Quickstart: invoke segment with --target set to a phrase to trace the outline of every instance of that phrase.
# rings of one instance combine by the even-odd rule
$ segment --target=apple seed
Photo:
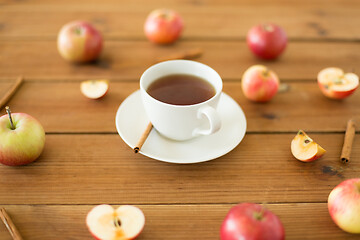
[[[121,228],[121,223],[120,219],[116,217],[115,219],[114,217],[114,223],[115,227],[119,228],[120,226]]]

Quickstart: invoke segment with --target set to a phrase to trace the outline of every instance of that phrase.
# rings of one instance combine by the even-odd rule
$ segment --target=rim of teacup
[[[169,61],[164,61],[153,65],[145,70],[141,76],[140,79],[140,91],[147,96],[156,102],[167,106],[183,108],[199,106],[200,105],[206,104],[217,98],[221,95],[223,88],[223,82],[221,77],[214,69],[207,65],[196,61],[188,60],[167,60]],[[187,105],[178,105],[166,103],[158,100],[154,98],[149,94],[148,93],[146,88],[145,90],[144,81],[145,77],[152,71],[157,68],[158,68],[163,65],[170,64],[180,64],[193,64],[203,67],[201,68],[205,68],[213,74],[219,80],[218,82],[219,86],[216,86],[205,78],[201,76],[195,75],[204,79],[208,82],[215,88],[216,92],[214,96],[207,100],[199,103]],[[176,72],[175,72],[171,74],[176,74],[178,73]],[[182,72],[177,72],[180,74],[182,74]],[[166,75],[166,74],[162,76],[159,77],[167,76]],[[153,81],[156,79],[152,80]]]

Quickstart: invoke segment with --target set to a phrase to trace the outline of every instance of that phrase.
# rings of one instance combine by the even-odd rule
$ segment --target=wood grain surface
[[[138,240],[170,240],[174,239],[181,240],[185,238],[204,240],[215,239],[219,239],[219,230],[224,217],[233,204],[228,204],[178,205],[136,205],[143,210],[146,217],[146,225]],[[14,222],[22,229],[21,233],[27,240],[69,239],[74,240],[91,239],[91,236],[86,227],[85,220],[87,213],[94,205],[9,205],[5,208],[13,217]],[[333,239],[351,240],[349,239],[358,239],[358,236],[345,233],[341,230],[333,223],[328,215],[326,203],[297,203],[295,204],[267,204],[266,207],[276,213],[283,223],[286,230],[287,239],[327,239],[330,234]],[[10,236],[4,235],[2,240],[11,240]],[[0,232],[2,232],[4,227],[0,225]]]
[[[155,0],[151,1],[141,0],[126,1],[110,0],[65,0],[59,1],[37,0],[0,0],[0,97],[4,95],[20,74],[26,81],[8,103],[13,112],[25,112],[39,119],[46,132],[45,150],[35,163],[19,167],[0,166],[0,206],[5,207],[25,240],[79,240],[92,238],[86,227],[85,220],[88,211],[97,204],[110,204],[116,207],[123,204],[136,205],[144,211],[146,218],[145,229],[138,239],[143,240],[197,239],[202,240],[219,239],[219,230],[223,219],[230,208],[241,202],[262,203],[279,216],[284,225],[287,239],[359,239],[358,235],[347,234],[333,223],[327,209],[327,199],[331,190],[343,180],[360,176],[360,123],[360,91],[341,101],[328,100],[320,91],[316,81],[317,73],[325,67],[341,67],[344,71],[359,74],[360,50],[359,12],[360,4],[359,0],[255,0],[179,0],[175,1]],[[215,160],[198,164],[183,165],[164,163],[133,152],[115,131],[115,114],[120,104],[132,93],[138,89],[140,75],[159,58],[190,50],[201,47],[203,55],[195,60],[213,67],[224,79],[224,92],[231,96],[242,108],[247,118],[247,133],[242,142],[231,152]],[[99,60],[89,64],[76,65],[65,62],[58,53],[56,45],[57,32],[66,22],[81,19],[92,22],[104,37],[104,50]],[[288,35],[289,41],[286,51],[277,61],[263,61],[255,58],[249,50],[246,41],[246,34],[253,25],[266,22],[273,22],[283,27]],[[147,42],[143,32],[143,23],[151,10],[165,7],[175,9],[184,17],[185,29],[180,40],[173,45],[161,46]],[[245,98],[241,90],[241,78],[245,70],[253,64],[263,64],[274,70],[280,78],[282,90],[269,103],[261,104],[251,102]],[[327,151],[323,157],[312,163],[304,163],[295,159],[290,152],[290,143],[299,129],[303,129]],[[80,81],[103,78],[110,79],[110,89],[105,97],[96,101],[85,98],[80,91]],[[356,122],[356,134],[349,164],[345,165],[339,161],[347,121],[352,117]],[[10,240],[11,238],[4,225],[0,223],[0,240]],[[6,113],[0,109],[0,116]]]
[[[59,2],[42,0],[30,1],[22,1],[2,0],[3,4],[0,9],[0,39],[56,39],[56,35],[63,24],[76,19],[82,19],[92,22],[102,32],[106,39],[145,39],[143,32],[143,25],[147,16],[153,9],[165,7],[175,9],[183,16],[186,26],[182,39],[195,39],[203,40],[214,39],[244,39],[249,28],[256,24],[264,22],[274,22],[282,26],[292,40],[306,40],[310,39],[319,40],[360,40],[360,35],[358,28],[360,2],[355,0],[329,1],[323,0],[289,1],[279,0],[269,1],[265,0],[257,1],[215,0],[211,1],[201,0],[188,0],[170,1],[158,0],[144,3],[144,0],[128,1],[109,0],[101,1],[68,0]]]
[[[180,41],[172,46],[156,46],[147,41],[104,41],[105,48],[102,56],[96,63],[84,65],[76,65],[65,62],[58,54],[55,41],[2,41],[0,45],[0,66],[0,79],[4,77],[11,77],[15,78],[19,75],[23,75],[26,79],[47,81],[56,80],[66,80],[71,81],[98,78],[109,78],[124,81],[138,81],[142,73],[155,62],[158,57],[162,57],[195,48],[201,48],[205,51],[202,56],[196,60],[211,66],[226,80],[240,80],[245,70],[253,64],[263,64],[274,70],[282,80],[303,80],[316,81],[318,72],[325,67],[334,66],[343,68],[345,72],[352,71],[359,72],[358,64],[360,57],[357,53],[360,51],[360,44],[351,42],[295,42],[290,44],[283,56],[276,61],[260,61],[252,55],[244,41]]]
[[[248,134],[240,145],[224,157],[208,162],[198,164],[182,165],[163,163],[134,153],[117,134],[65,134],[46,135],[46,148],[39,160],[30,165],[17,168],[11,167],[0,167],[0,173],[5,179],[0,182],[0,204],[94,204],[101,203],[124,204],[146,204],[187,203],[194,204],[209,203],[272,202],[280,203],[291,202],[326,202],[331,189],[345,179],[358,177],[360,173],[360,162],[356,160],[360,157],[360,145],[353,146],[352,162],[344,166],[339,160],[344,134],[311,134],[310,136],[328,151],[320,160],[310,163],[304,163],[295,159],[290,152],[290,143],[295,134],[293,134]],[[360,138],[356,135],[355,142],[359,142]]]
[[[247,118],[247,132],[296,132],[300,129],[316,132],[345,132],[347,120],[354,117],[356,124],[360,124],[360,110],[358,106],[360,99],[360,93],[356,92],[350,97],[342,101],[331,100],[323,96],[316,83],[303,82],[285,83],[285,91],[278,94],[271,102],[266,104],[254,103],[246,99],[242,92],[240,80],[224,82],[224,92],[231,96],[242,108]],[[97,101],[91,100],[82,95],[80,91],[80,82],[60,82],[25,82],[9,103],[14,112],[26,112],[37,118],[43,125],[46,131],[50,133],[60,133],[64,132],[71,133],[116,133],[115,122],[116,111],[124,99],[139,88],[139,82],[129,82],[111,81],[109,92],[104,98]],[[10,84],[5,83],[4,88]],[[0,83],[0,89],[4,85]]]

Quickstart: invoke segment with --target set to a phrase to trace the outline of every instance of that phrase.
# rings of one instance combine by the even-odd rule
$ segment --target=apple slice
[[[89,212],[86,219],[86,223],[90,232],[96,239],[101,240],[124,240],[133,239],[137,237],[141,232],[145,224],[145,217],[142,211],[138,208],[134,206],[129,205],[125,205],[121,206],[115,210],[112,206],[103,204],[95,207]]]
[[[109,83],[108,80],[89,80],[81,82],[80,88],[82,93],[87,97],[91,99],[98,99],[104,96],[107,92],[109,87]]]
[[[324,149],[318,144],[311,139],[303,130],[299,130],[299,131],[292,141],[291,144],[291,151],[294,157],[299,160],[305,162],[310,162],[315,160],[321,157],[326,151],[325,149]]]
[[[353,93],[357,88],[359,84],[359,79],[357,75],[353,73],[344,73],[342,69],[333,67],[331,68],[326,68],[319,72],[318,77],[318,83],[320,88],[324,95],[330,98],[335,99],[342,99],[347,97]]]

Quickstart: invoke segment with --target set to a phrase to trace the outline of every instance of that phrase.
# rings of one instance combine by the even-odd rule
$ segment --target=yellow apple
[[[310,162],[315,160],[321,157],[326,151],[325,149],[324,149],[318,144],[311,139],[303,130],[299,130],[299,131],[292,141],[291,144],[291,151],[294,157],[299,160],[305,162]]]

